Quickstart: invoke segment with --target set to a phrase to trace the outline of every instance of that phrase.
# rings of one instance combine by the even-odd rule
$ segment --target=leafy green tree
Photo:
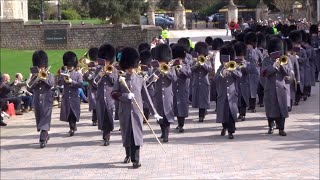
[[[139,21],[139,17],[145,5],[145,1],[143,0],[82,0],[82,4],[84,4],[88,6],[89,10],[89,14],[91,18],[99,18],[103,20],[107,19],[108,17],[113,24],[124,23],[138,23]]]

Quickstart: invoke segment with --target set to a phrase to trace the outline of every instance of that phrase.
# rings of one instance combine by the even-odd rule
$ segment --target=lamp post
[[[44,21],[44,11],[43,4],[43,0],[41,0],[41,8],[40,12],[41,10],[40,15],[40,19],[41,25]]]
[[[60,0],[58,0],[57,4],[58,10],[58,21],[61,21],[61,14],[60,9],[61,5]]]

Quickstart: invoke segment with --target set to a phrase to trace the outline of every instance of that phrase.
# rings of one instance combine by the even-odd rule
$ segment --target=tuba
[[[284,55],[283,55],[275,61],[277,62],[277,63],[282,66],[288,64],[289,58],[288,60],[288,56]]]

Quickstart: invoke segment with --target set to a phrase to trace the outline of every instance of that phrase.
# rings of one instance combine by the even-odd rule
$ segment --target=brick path
[[[102,146],[101,134],[96,127],[91,126],[90,114],[86,103],[82,105],[81,119],[75,137],[69,137],[67,123],[59,122],[59,108],[54,108],[52,121],[51,138],[46,148],[40,150],[38,142],[38,134],[35,128],[35,122],[33,112],[4,121],[8,123],[8,127],[1,127],[1,179],[100,179],[113,179],[117,178],[124,179],[132,178],[137,179],[211,179],[215,178],[242,179],[264,179],[268,178],[283,179],[319,179],[319,82],[312,90],[312,95],[306,102],[302,101],[300,106],[294,108],[286,122],[287,137],[280,137],[277,130],[273,135],[267,135],[267,123],[263,108],[257,108],[257,113],[248,113],[246,121],[237,123],[237,130],[235,134],[235,139],[231,140],[220,136],[221,125],[215,123],[214,104],[203,124],[198,122],[196,109],[192,109],[185,126],[185,133],[181,134],[175,133],[176,124],[171,126],[170,142],[164,145],[168,153],[163,153],[147,126],[145,126],[145,143],[141,150],[141,159],[142,167],[138,169],[132,169],[131,164],[122,164],[125,155],[124,148],[122,147],[118,120],[111,137],[111,145],[107,147]],[[153,118],[151,123],[157,134],[160,135],[160,129]]]

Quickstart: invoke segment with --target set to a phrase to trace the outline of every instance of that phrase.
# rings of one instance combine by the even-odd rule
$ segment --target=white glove
[[[132,99],[136,96],[132,93],[128,93],[127,99],[128,97],[128,99]]]
[[[164,118],[159,115],[159,114],[155,114],[154,116],[157,121],[160,121],[158,120],[162,119]]]

